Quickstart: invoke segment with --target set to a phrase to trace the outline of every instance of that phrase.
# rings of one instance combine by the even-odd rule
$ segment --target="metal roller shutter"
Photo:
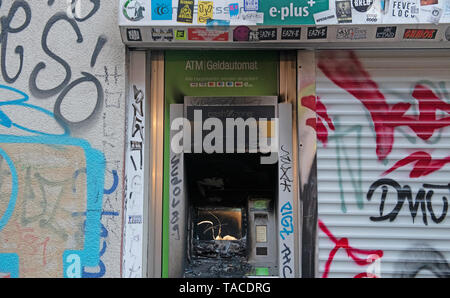
[[[322,51],[317,53],[317,131],[318,229],[318,277],[450,277],[450,221],[447,214],[450,189],[450,52],[446,50],[342,51]]]

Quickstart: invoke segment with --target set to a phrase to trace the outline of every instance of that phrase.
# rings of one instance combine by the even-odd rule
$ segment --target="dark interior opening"
[[[261,154],[251,154],[247,153],[235,154],[192,154],[184,154],[188,207],[188,265],[185,271],[185,277],[241,277],[248,273],[251,269],[247,262],[249,249],[248,226],[248,219],[249,213],[248,206],[250,198],[270,198],[273,206],[277,193],[278,169],[277,164],[261,164]]]
[[[252,195],[255,196],[268,196],[272,197],[276,195],[278,175],[277,168],[277,164],[261,164],[261,155],[248,153],[232,154],[185,154],[185,166],[187,185],[189,195],[190,205],[199,206],[246,207],[248,197]]]

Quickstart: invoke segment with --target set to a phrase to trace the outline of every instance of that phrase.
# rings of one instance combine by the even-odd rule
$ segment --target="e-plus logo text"
[[[269,10],[269,16],[273,18],[275,18],[280,17],[282,21],[289,17],[305,17],[309,16],[310,12],[310,8],[313,8],[316,3],[317,2],[313,0],[309,0],[307,1],[306,2],[306,6],[295,6],[294,3],[290,3],[289,6],[284,6],[279,8],[275,7],[271,7]]]

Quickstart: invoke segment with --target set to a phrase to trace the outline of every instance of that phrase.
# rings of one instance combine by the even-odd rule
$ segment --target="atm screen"
[[[245,234],[242,229],[242,218],[243,208],[197,208],[196,219],[194,225],[194,237],[199,240],[240,240]]]

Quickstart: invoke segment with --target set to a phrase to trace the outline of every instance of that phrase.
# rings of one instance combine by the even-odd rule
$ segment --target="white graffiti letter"
[[[81,278],[81,263],[80,256],[76,254],[71,254],[67,256],[66,261],[67,263],[71,263],[70,264],[67,268],[66,272],[66,276],[69,278]]]

